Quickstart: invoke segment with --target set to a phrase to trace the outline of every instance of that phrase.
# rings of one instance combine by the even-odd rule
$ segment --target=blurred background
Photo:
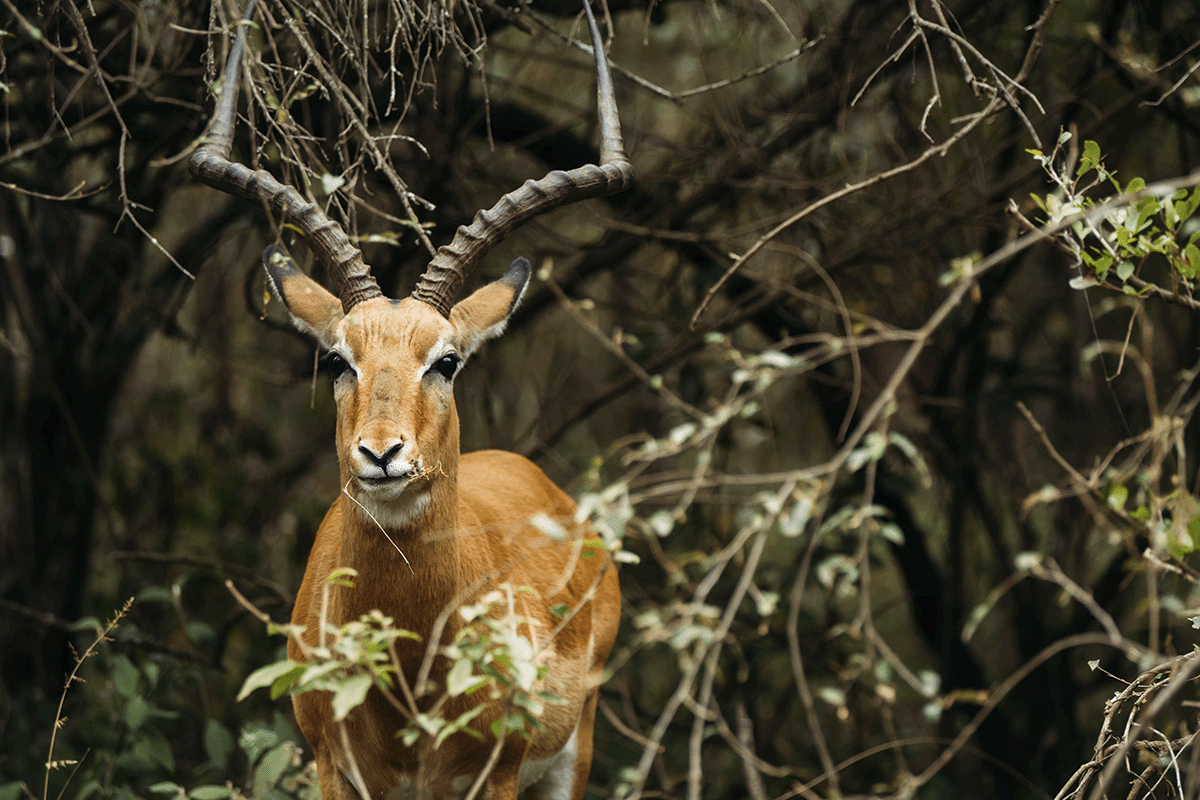
[[[1163,707],[1109,781],[1111,796],[1196,796],[1196,692],[1186,678],[1199,610],[1193,549],[1200,543],[1194,382],[1197,376],[1195,169],[1200,148],[1200,7],[1185,1],[606,0],[596,10],[608,35],[625,142],[639,177],[630,192],[561,209],[520,228],[484,262],[469,289],[525,255],[537,274],[506,334],[474,357],[456,387],[465,450],[494,446],[527,454],[588,508],[622,548],[623,629],[603,696],[590,789],[596,797],[1085,797],[1128,730],[1125,719],[1159,695]],[[338,489],[329,380],[264,288],[258,254],[280,240],[310,269],[307,249],[260,208],[218,193],[190,177],[185,164],[211,114],[213,88],[241,8],[167,0],[2,0],[0,50],[0,797],[309,797],[314,789],[286,698],[234,699],[247,673],[280,657],[284,643],[233,598],[226,580],[277,621],[287,620],[314,531]],[[348,227],[387,294],[403,297],[454,228],[526,179],[597,160],[594,77],[578,5],[557,0],[259,0],[233,156],[294,184]],[[1040,237],[1029,230],[1140,186],[1176,183]]]

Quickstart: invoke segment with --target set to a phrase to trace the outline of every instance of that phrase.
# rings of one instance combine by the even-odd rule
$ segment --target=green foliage
[[[1056,190],[1046,195],[1032,194],[1048,225],[1062,226],[1055,235],[1085,268],[1070,284],[1078,289],[1100,284],[1134,296],[1145,296],[1152,288],[1145,269],[1156,255],[1166,264],[1172,285],[1180,285],[1191,291],[1200,275],[1200,227],[1193,218],[1200,205],[1200,187],[1148,194],[1145,179],[1136,176],[1122,186],[1115,172],[1106,168],[1100,146],[1094,141],[1086,141],[1073,174],[1064,159],[1064,151],[1073,137],[1064,131],[1051,154],[1028,150],[1056,186]]]
[[[200,800],[247,800],[319,800],[320,796],[314,762],[306,761],[294,730],[277,714],[273,725],[252,724],[243,729],[237,743],[242,757],[240,765],[250,777],[248,785],[239,786],[231,782],[221,785],[198,785],[188,789],[173,780],[163,780],[149,786],[149,791],[165,798]],[[232,737],[222,728],[219,735],[221,751],[227,760],[232,751]],[[209,741],[210,728],[206,730],[206,748]],[[225,769],[235,765],[226,762]]]
[[[446,695],[452,697],[482,692],[480,700],[505,701],[507,712],[490,727],[496,739],[515,731],[528,739],[540,726],[538,718],[547,702],[559,702],[560,696],[544,688],[548,675],[546,667],[537,660],[538,654],[525,631],[530,629],[531,621],[513,612],[513,589],[510,585],[503,591],[490,592],[476,603],[464,606],[459,611],[464,623],[453,643],[441,651],[452,663],[447,679]],[[479,705],[447,725],[448,732],[438,734],[438,743],[451,733],[465,728],[465,724],[478,713]],[[519,587],[516,591],[533,591]]]
[[[491,734],[498,739],[515,732],[529,739],[540,726],[538,719],[547,703],[561,698],[546,686],[548,674],[526,633],[531,621],[513,611],[514,594],[532,589],[507,586],[457,610],[462,620],[452,643],[438,649],[438,655],[450,661],[445,686],[434,686],[432,681],[411,685],[417,676],[402,673],[395,648],[400,640],[421,641],[415,633],[395,627],[393,619],[376,610],[351,623],[338,626],[326,623],[317,647],[305,645],[296,626],[271,627],[277,632],[294,637],[304,650],[304,661],[285,659],[260,667],[247,677],[237,697],[241,700],[260,688],[269,688],[272,700],[284,695],[316,691],[330,691],[334,722],[340,722],[365,701],[372,687],[387,694],[394,703],[402,705],[410,723],[396,734],[405,746],[414,746],[423,735],[432,739],[436,748],[457,732],[479,738],[483,735],[471,724],[491,703],[500,702],[505,710],[490,726]],[[445,715],[455,698],[473,697],[473,702],[450,719]],[[341,570],[331,575],[326,584],[348,587],[352,571]],[[568,618],[572,609],[562,608],[562,618]]]
[[[81,627],[91,632],[92,642],[81,652],[61,698],[87,708],[83,716],[59,716],[48,755],[44,795],[71,798],[112,797],[124,800],[156,794],[196,800],[223,800],[229,798],[264,800],[314,800],[319,797],[314,767],[304,760],[299,736],[284,717],[277,713],[270,724],[249,722],[237,738],[222,721],[213,717],[199,720],[175,707],[171,687],[182,677],[177,668],[166,667],[144,654],[134,657],[118,649],[136,635],[136,625],[128,619],[133,599],[103,627],[93,620],[81,621]],[[199,784],[188,790],[176,781],[182,769],[177,748],[190,737],[196,742],[204,760],[188,760],[195,775],[248,776],[244,785],[229,776],[222,785]],[[0,797],[16,799],[27,791],[21,781],[0,785]],[[145,591],[151,602],[162,597],[156,591]],[[181,729],[181,725],[196,724],[196,730]]]
[[[395,686],[396,669],[391,658],[395,642],[402,639],[420,640],[415,633],[395,627],[393,619],[376,610],[340,627],[327,624],[321,644],[307,650],[305,662],[285,659],[259,668],[247,677],[238,695],[240,701],[256,689],[269,687],[271,699],[276,699],[283,695],[314,691],[331,691],[335,721],[342,721],[351,710],[363,703],[370,688],[374,685],[389,689]],[[277,630],[290,635],[299,635],[299,629],[288,626]]]

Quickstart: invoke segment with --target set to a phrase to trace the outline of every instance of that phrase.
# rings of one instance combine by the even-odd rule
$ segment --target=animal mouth
[[[409,475],[398,475],[394,476],[385,476],[377,477],[357,476],[357,480],[362,484],[368,486],[381,486],[394,485],[404,483],[410,479]]]
[[[382,488],[403,489],[409,484],[417,483],[429,473],[414,468],[410,468],[395,474],[373,475],[357,475],[356,479],[359,485],[365,488]]]

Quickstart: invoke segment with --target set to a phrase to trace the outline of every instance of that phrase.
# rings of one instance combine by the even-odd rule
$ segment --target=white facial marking
[[[345,361],[351,371],[355,374],[356,378],[361,376],[360,371],[355,362],[353,356],[353,350],[346,343],[343,332],[339,326],[333,340],[330,344],[329,351],[335,353]]]
[[[440,359],[448,355],[454,354],[458,354],[451,340],[451,336],[447,335],[439,339],[430,349],[423,365],[420,370],[418,380],[424,376]]]
[[[293,315],[289,315],[291,321],[294,327],[301,332],[311,337],[318,342],[324,341],[321,333],[297,316]],[[271,288],[274,288],[273,283]]]
[[[417,490],[410,489],[401,496],[381,502],[369,492],[358,492],[355,499],[383,527],[390,530],[411,525],[427,513],[431,502],[429,487],[422,487]]]
[[[473,336],[462,341],[462,354],[464,358],[474,353],[483,342],[499,337],[503,333],[506,328],[508,320],[506,318],[488,328],[478,332]]]

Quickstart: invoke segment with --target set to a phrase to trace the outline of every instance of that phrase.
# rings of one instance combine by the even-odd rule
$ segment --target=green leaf
[[[1042,557],[1039,553],[1031,551],[1022,551],[1014,556],[1014,565],[1017,570],[1026,571],[1034,568],[1041,564]]]
[[[457,696],[468,693],[487,682],[485,678],[474,673],[473,663],[465,657],[455,662],[447,677],[447,692],[452,696]]]
[[[169,773],[173,773],[175,769],[175,760],[169,742],[159,733],[148,727],[139,739],[134,749],[139,755],[146,758],[165,769]]]
[[[1087,140],[1084,145],[1084,150],[1080,159],[1080,163],[1076,173],[1076,177],[1080,177],[1096,167],[1100,163],[1102,156],[1099,146],[1095,141]]]
[[[1114,484],[1109,490],[1107,500],[1110,507],[1119,510],[1123,509],[1127,501],[1129,492],[1126,486],[1119,484]]]
[[[235,747],[235,742],[231,733],[222,723],[215,719],[208,719],[205,725],[204,736],[204,746],[206,754],[219,773],[226,773],[229,763],[229,758]]]
[[[1179,216],[1178,212],[1180,208],[1179,204],[1171,201],[1167,201],[1162,204],[1163,216],[1168,228],[1173,230],[1179,224]]]
[[[363,703],[369,690],[373,683],[372,676],[367,673],[360,673],[349,678],[335,691],[332,700],[335,722],[343,721],[350,711]]]
[[[769,617],[774,613],[778,606],[779,596],[776,592],[765,591],[760,593],[754,598],[757,613],[763,617]]]
[[[502,736],[514,733],[520,733],[528,739],[530,734],[525,725],[526,720],[521,714],[509,714],[496,720],[491,726],[491,730],[495,738],[500,739]]]
[[[458,717],[454,722],[443,725],[435,738],[435,749],[452,734],[460,731],[468,734],[478,739],[482,739],[482,734],[466,726],[484,710],[485,706],[481,704],[469,709]]]
[[[1200,550],[1200,517],[1194,517],[1187,522],[1187,529],[1192,546],[1192,551]]]
[[[224,800],[234,796],[234,791],[231,787],[225,786],[202,786],[193,788],[187,795],[194,800]]]
[[[904,535],[902,530],[896,524],[888,522],[880,525],[880,533],[886,540],[898,546],[904,546]]]
[[[139,696],[130,697],[124,709],[124,722],[130,731],[136,731],[140,728],[148,717],[150,712],[150,707],[147,701],[143,698]]]
[[[566,541],[571,537],[570,533],[558,520],[554,519],[543,513],[538,513],[529,519],[530,524],[547,536],[557,541]]]
[[[68,626],[68,630],[72,632],[87,632],[98,633],[102,628],[102,624],[98,618],[94,616],[86,616],[72,623]]]
[[[937,693],[940,688],[941,676],[937,673],[931,670],[921,670],[918,676],[920,680],[921,686],[918,691],[926,698],[933,698]]]
[[[1184,250],[1184,257],[1187,263],[1185,277],[1193,278],[1200,274],[1200,249],[1194,243],[1189,243]]]
[[[333,660],[325,660],[317,663],[302,665],[302,669],[296,681],[305,690],[318,687],[318,679],[337,671],[343,666],[341,662]],[[324,658],[333,659],[327,653]]]
[[[336,570],[328,576],[327,581],[332,584],[349,588],[353,586],[353,580],[357,575],[357,571],[349,567],[345,567]]]
[[[1128,261],[1122,261],[1116,268],[1117,277],[1123,282],[1128,280],[1133,274],[1134,268],[1132,262]]]
[[[158,664],[152,661],[147,661],[142,667],[142,673],[151,687],[157,686],[160,673],[160,668]]]
[[[130,660],[122,654],[117,654],[112,658],[111,673],[113,686],[119,695],[128,698],[132,697],[136,694],[140,677],[140,673]]]
[[[161,586],[151,586],[143,589],[135,596],[138,603],[151,603],[155,602],[169,604],[173,603],[173,596],[171,592],[168,588]]]
[[[1182,217],[1189,218],[1200,206],[1200,187],[1197,187],[1184,203]]]
[[[198,645],[204,646],[213,642],[216,640],[216,633],[212,626],[207,623],[199,621],[188,622],[185,628],[186,634],[189,640]]]
[[[282,691],[276,693],[276,682],[281,679],[288,678],[294,671],[295,675],[292,682],[302,674],[304,666],[289,659],[264,666],[254,671],[246,678],[236,699],[240,702],[256,689],[268,686],[272,686],[272,699],[276,698],[291,685],[282,687]]]
[[[851,472],[856,472],[868,462],[877,461],[882,458],[886,451],[887,445],[887,439],[877,431],[871,431],[865,435],[860,446],[850,453],[846,461],[847,466]]]
[[[797,536],[802,532],[810,519],[814,504],[812,498],[805,496],[800,496],[788,511],[779,518],[779,525],[782,535],[791,538]]]
[[[292,751],[290,743],[285,742],[267,752],[256,767],[253,780],[253,792],[255,797],[263,797],[269,790],[277,785],[291,760]]]
[[[279,734],[265,727],[243,729],[239,742],[241,748],[251,764],[255,764],[262,754],[280,743],[281,739]]]
[[[1151,195],[1140,198],[1135,207],[1137,214],[1131,229],[1136,232],[1141,230],[1159,210],[1159,204],[1157,198]]]
[[[1186,219],[1191,215],[1187,200],[1179,200],[1172,203],[1175,214],[1181,224]]]
[[[184,794],[184,788],[178,784],[172,781],[164,781],[150,785],[149,791],[160,794]],[[3,800],[3,793],[0,789],[0,800]]]
[[[320,176],[320,183],[324,194],[331,195],[340,188],[345,185],[345,179],[340,176],[336,176],[326,173]]]
[[[654,512],[647,520],[650,527],[658,537],[664,538],[670,534],[674,528],[675,522],[674,516],[672,512],[664,509]]]

